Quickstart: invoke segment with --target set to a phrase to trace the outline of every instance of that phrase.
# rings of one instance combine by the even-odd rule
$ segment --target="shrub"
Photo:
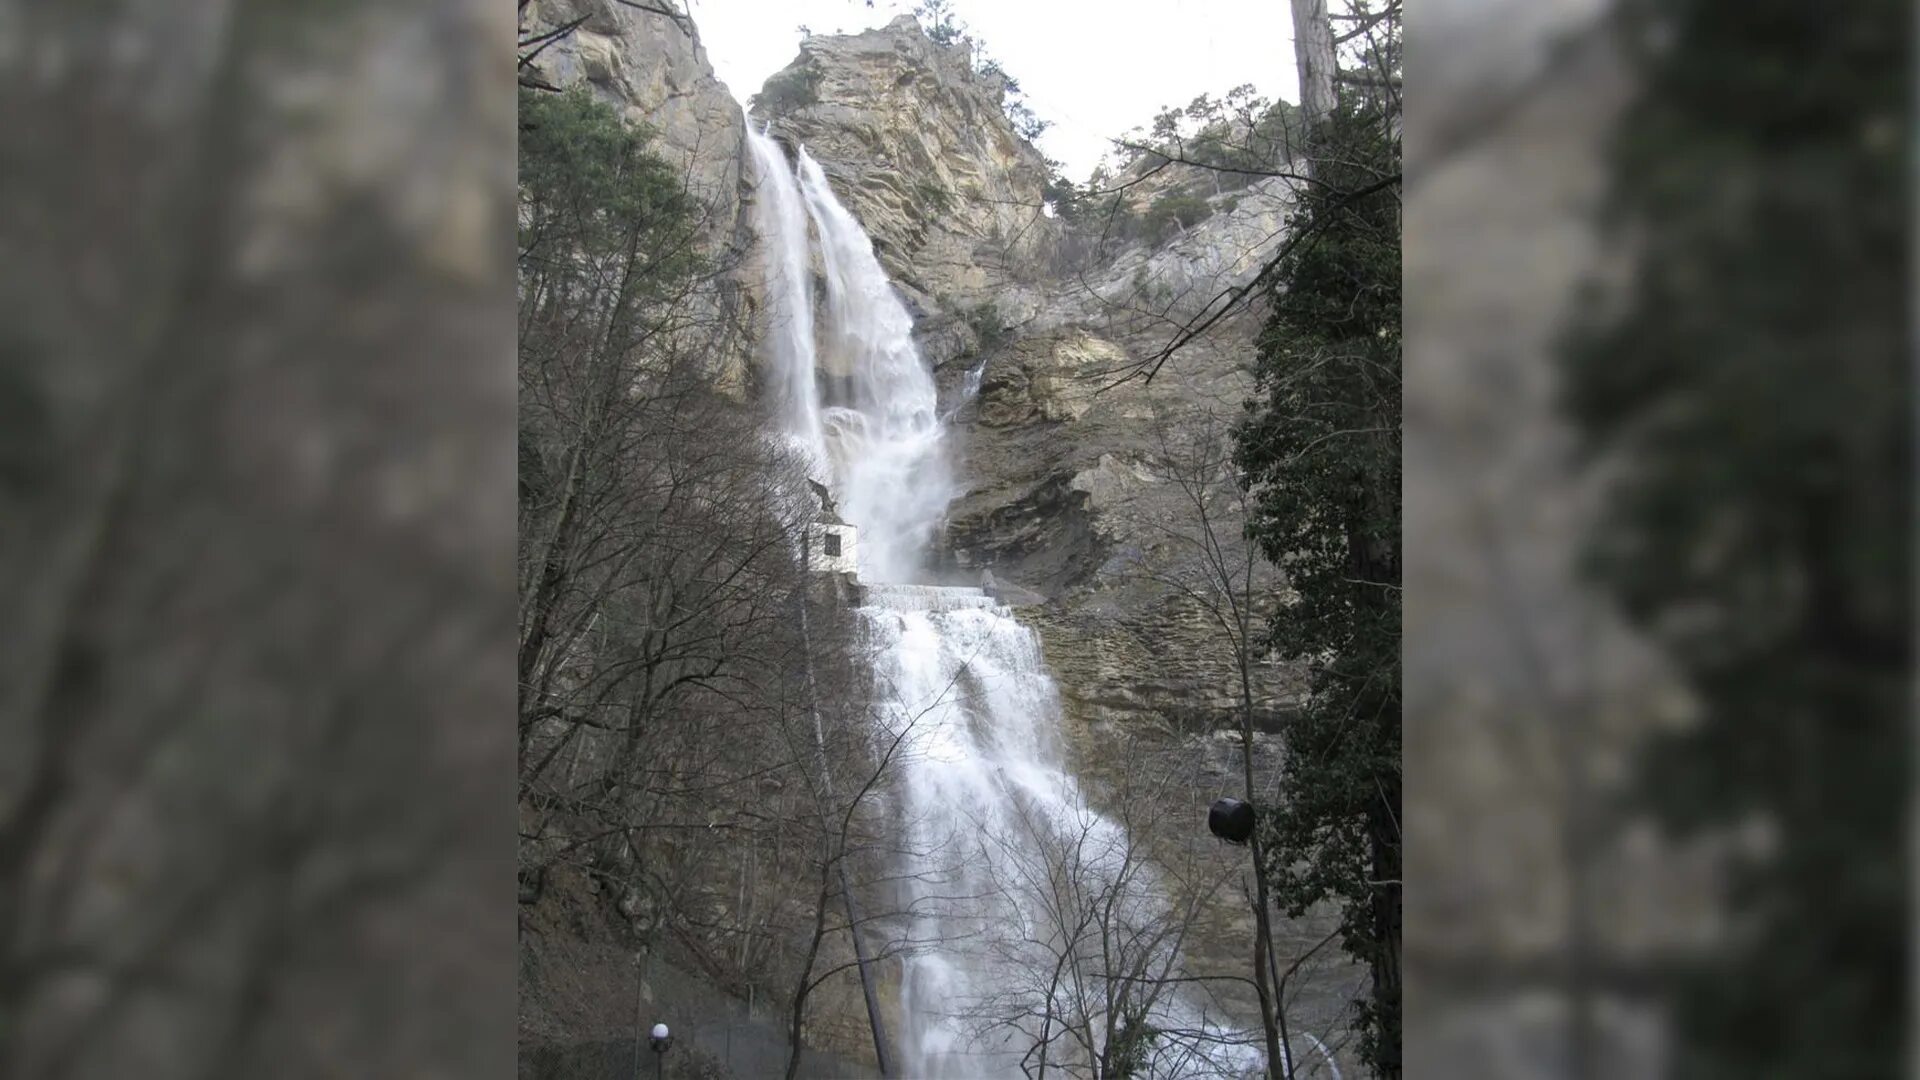
[[[920,202],[938,213],[944,214],[950,211],[953,205],[953,197],[951,193],[931,181],[923,179],[915,181],[913,194]]]
[[[820,74],[809,62],[778,72],[767,80],[760,93],[753,96],[749,103],[753,111],[769,115],[786,114],[817,103]]]
[[[1190,228],[1211,214],[1212,208],[1205,199],[1194,195],[1169,192],[1157,197],[1146,211],[1142,224],[1144,235],[1149,242],[1156,245],[1165,241],[1178,229]]]

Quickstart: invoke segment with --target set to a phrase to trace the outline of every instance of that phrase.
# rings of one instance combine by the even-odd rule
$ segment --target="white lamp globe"
[[[656,1040],[663,1040],[669,1037],[670,1032],[668,1026],[663,1023],[656,1023],[651,1030],[651,1037]]]

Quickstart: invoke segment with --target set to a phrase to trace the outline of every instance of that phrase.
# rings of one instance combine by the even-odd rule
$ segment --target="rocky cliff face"
[[[1290,191],[1285,180],[1272,179],[1207,200],[1213,215],[1157,244],[1142,241],[1076,254],[1088,239],[1042,210],[1047,174],[1044,156],[1017,135],[1001,108],[1006,83],[997,73],[977,71],[969,48],[932,42],[910,16],[878,30],[806,39],[794,63],[770,78],[754,100],[754,119],[788,142],[804,145],[875,241],[878,255],[913,310],[923,350],[935,366],[963,453],[967,491],[951,510],[943,570],[969,582],[990,571],[1041,633],[1076,724],[1204,730],[1225,723],[1239,692],[1220,630],[1188,594],[1200,570],[1185,494],[1169,475],[1169,447],[1232,424],[1249,390],[1253,320],[1232,318],[1173,358],[1152,380],[1127,379],[1215,294],[1253,273],[1283,232]],[[1268,714],[1288,708],[1300,690],[1294,673],[1269,665],[1259,671],[1261,708]],[[1237,540],[1240,521],[1223,505],[1215,524],[1221,536]]]
[[[968,573],[988,569],[1047,598],[1022,610],[1041,631],[1074,719],[1086,723],[1202,730],[1227,723],[1239,693],[1221,631],[1190,593],[1209,586],[1194,506],[1180,475],[1198,465],[1192,443],[1226,436],[1252,387],[1250,363],[1257,318],[1235,316],[1172,356],[1149,381],[1143,370],[1204,301],[1254,272],[1284,226],[1286,191],[1274,180],[1161,246],[1135,245],[1097,267],[1039,289],[1011,287],[999,299],[1013,328],[959,360],[978,375],[978,398],[962,403],[956,417],[964,442],[968,491],[950,512],[949,566]],[[1297,671],[1263,665],[1255,685],[1263,713],[1291,708],[1302,689]],[[1230,546],[1240,541],[1239,508],[1217,493],[1209,505],[1213,533]],[[1279,584],[1256,565],[1256,591],[1274,595]]]
[[[742,259],[733,292],[746,319],[760,307],[752,202],[758,182],[744,144],[746,122],[765,124],[788,145],[804,145],[875,242],[877,253],[916,318],[916,335],[935,369],[960,455],[965,494],[952,506],[938,571],[957,582],[992,584],[1042,636],[1083,772],[1098,777],[1143,737],[1194,770],[1194,793],[1237,791],[1237,748],[1216,737],[1236,715],[1240,683],[1229,642],[1205,604],[1207,553],[1181,473],[1193,442],[1225,434],[1248,396],[1256,316],[1228,317],[1145,380],[1142,366],[1214,299],[1255,272],[1283,235],[1292,192],[1280,178],[1207,197],[1211,216],[1159,239],[1097,245],[1042,209],[1047,165],[1003,115],[1004,80],[979,70],[966,47],[934,44],[910,17],[859,35],[814,37],[758,93],[748,122],[713,73],[690,25],[605,0],[532,0],[541,26],[588,17],[574,37],[541,53],[540,71],[557,85],[582,82],[658,133],[661,146],[686,163],[711,207],[714,248]],[[1260,663],[1252,675],[1263,727],[1297,703],[1304,679],[1295,666]],[[1239,963],[1248,931],[1226,907],[1193,947],[1224,971]],[[1233,547],[1242,521],[1231,499],[1214,494],[1207,505],[1216,538]],[[727,359],[727,377],[748,392],[754,381],[750,353]],[[860,1055],[858,1032],[842,1038],[819,1032],[820,1045]],[[1272,603],[1283,587],[1257,565],[1254,591]],[[828,1015],[862,1018],[852,998],[821,1009]],[[1191,842],[1185,817],[1166,843]],[[1328,1018],[1345,1006],[1336,992],[1325,1001]]]
[[[850,36],[815,36],[806,40],[793,63],[769,79],[754,101],[754,117],[779,136],[806,146],[834,182],[836,190],[874,239],[880,259],[917,314],[959,309],[991,299],[1047,242],[1055,229],[1040,207],[1048,173],[1043,155],[1017,135],[1000,108],[1007,82],[998,73],[975,71],[974,56],[966,45],[940,46],[923,34],[912,16],[902,16],[884,28]]]
[[[1007,85],[998,73],[979,70],[968,46],[935,44],[905,15],[884,28],[846,36],[815,35],[754,97],[753,120],[816,157],[840,196],[874,238],[879,257],[913,311],[923,350],[934,363],[965,459],[966,494],[953,506],[942,568],[968,581],[989,570],[1020,596],[1043,635],[1076,721],[1204,728],[1222,721],[1236,690],[1221,665],[1218,633],[1175,583],[1195,572],[1190,539],[1176,534],[1185,495],[1166,476],[1165,444],[1233,421],[1250,387],[1252,319],[1230,319],[1171,359],[1150,382],[1134,375],[1207,300],[1253,273],[1284,231],[1288,182],[1274,178],[1209,200],[1213,215],[1157,244],[1140,241],[1074,255],[1071,229],[1042,210],[1047,173],[1044,156],[1016,133],[1001,108]],[[750,210],[758,182],[745,149],[746,116],[713,71],[693,22],[606,0],[530,0],[523,35],[584,21],[538,53],[530,74],[557,87],[583,84],[656,135],[656,148],[687,172],[707,210],[710,253],[735,267],[721,300],[749,325],[760,306],[760,269]],[[746,397],[755,382],[750,341],[715,360],[717,380]],[[1296,677],[1269,667],[1260,690],[1268,709],[1285,709],[1298,692]],[[1237,534],[1238,522],[1225,510],[1218,530]]]
[[[1140,357],[1125,333],[1103,334],[1083,324],[1068,324],[1018,336],[986,355],[978,400],[961,412],[969,491],[952,509],[948,534],[950,567],[960,573],[986,570],[1043,596],[1021,613],[1040,629],[1067,701],[1080,722],[1204,729],[1224,723],[1238,699],[1226,641],[1185,588],[1211,591],[1189,494],[1176,474],[1193,464],[1184,445],[1207,427],[1218,433],[1235,415],[1248,381],[1228,354],[1195,351],[1150,384],[1117,381]],[[1216,536],[1237,544],[1241,523],[1231,506],[1217,505]],[[1261,697],[1270,703],[1281,690],[1269,680]]]
[[[737,216],[745,130],[740,108],[727,88],[717,79],[691,19],[661,14],[609,0],[530,0],[523,22],[529,35],[586,20],[542,50],[534,60],[535,75],[560,88],[584,82],[632,122],[655,131],[655,148],[671,161],[689,168],[696,194],[712,204],[717,216],[729,226]]]
[[[522,76],[559,89],[585,85],[632,123],[654,132],[653,150],[688,175],[692,192],[703,207],[707,256],[730,268],[717,302],[746,326],[756,305],[759,276],[750,256],[753,240],[744,205],[751,183],[745,145],[745,121],[738,102],[715,75],[692,19],[683,14],[664,14],[608,0],[530,0],[522,14],[521,34],[523,41],[573,25],[572,29],[542,46]],[[751,380],[751,335],[742,335],[736,345],[713,359],[715,380],[724,388],[744,395]],[[671,1],[656,6],[673,10]]]

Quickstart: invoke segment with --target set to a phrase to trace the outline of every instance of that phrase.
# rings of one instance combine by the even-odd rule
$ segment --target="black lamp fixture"
[[[1216,801],[1209,810],[1207,822],[1210,832],[1217,837],[1235,844],[1245,844],[1251,837],[1257,820],[1253,805],[1238,799],[1226,797]]]

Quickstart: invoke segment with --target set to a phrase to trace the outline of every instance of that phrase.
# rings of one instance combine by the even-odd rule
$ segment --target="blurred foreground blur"
[[[1468,4],[1435,0],[1410,12],[1406,289],[1406,433],[1407,1059],[1419,1077],[1892,1077],[1906,1066],[1911,600],[1912,410],[1906,275],[1911,13],[1892,3]]]
[[[361,3],[8,3],[0,4],[0,247],[0,599],[6,613],[0,672],[0,1076],[504,1077],[513,1062],[511,736],[514,379],[510,246],[514,107],[509,10],[474,0]]]
[[[514,161],[508,10],[473,0],[152,5],[0,2],[0,251],[0,827],[0,1077],[493,1076],[513,1062],[511,745],[514,341],[509,233]],[[1906,1017],[1911,455],[1906,252],[1909,12],[1890,4],[1688,3],[1620,38],[1599,0],[1414,3],[1406,206],[1406,1060],[1415,1077],[1880,1076],[1900,1072]]]

